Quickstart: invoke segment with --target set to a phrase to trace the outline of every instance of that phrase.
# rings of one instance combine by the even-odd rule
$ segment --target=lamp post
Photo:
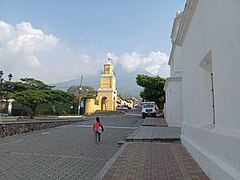
[[[11,73],[7,76],[9,77],[9,82],[11,82],[13,75]]]
[[[78,115],[83,114],[81,113],[85,110],[83,109],[84,107],[84,103],[83,98],[90,92],[88,91],[90,90],[86,89],[79,88],[79,92],[78,107]]]
[[[83,75],[81,75],[80,85],[78,95],[79,95],[78,102],[78,110],[77,114],[80,115],[80,111],[81,107],[80,103],[81,99],[82,87]]]
[[[4,73],[2,72],[4,71],[0,71],[0,75],[1,85],[3,82],[3,78],[2,77]]]
[[[1,108],[0,106],[1,110],[0,108],[1,111],[0,111],[2,114],[2,100],[1,102],[2,98],[1,89],[3,85],[3,81],[4,79],[2,77],[4,73],[2,72],[4,71],[0,71],[0,94]]]
[[[4,74],[3,71],[0,71],[0,89],[3,85],[3,82],[4,78],[2,78],[3,74]],[[1,91],[0,90],[0,92],[1,92]]]
[[[81,99],[82,87],[79,88],[79,93],[78,106],[78,113],[76,114],[80,115],[81,103]]]
[[[8,114],[9,113],[8,108],[9,104],[8,100],[8,96],[9,88],[13,89],[12,88],[12,82],[11,81],[13,76],[11,73],[8,75],[9,83],[7,88],[6,97],[5,109],[5,113]]]

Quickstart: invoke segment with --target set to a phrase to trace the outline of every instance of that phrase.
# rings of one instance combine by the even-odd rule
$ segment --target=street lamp
[[[11,82],[13,75],[11,73],[7,76],[9,77],[9,82]]]
[[[3,71],[0,71],[0,77],[2,80],[3,73],[4,75]]]
[[[76,114],[80,115],[81,104],[80,106],[81,98],[82,88],[80,86],[79,90],[79,94],[78,103],[78,113]]]
[[[89,89],[82,89],[80,86],[79,91],[78,106],[78,112],[79,116],[82,112],[81,110],[83,110],[84,106],[84,101],[82,99],[89,93]]]
[[[1,88],[3,84],[3,80],[4,80],[2,77],[4,73],[2,72],[4,71],[0,71],[0,86]]]
[[[8,114],[9,113],[8,108],[9,104],[8,100],[8,96],[9,88],[11,88],[12,90],[13,85],[12,87],[12,82],[11,82],[13,75],[11,73],[8,75],[9,81],[9,83],[7,89],[6,98],[5,109],[5,113]]]
[[[0,102],[2,99],[1,89],[3,86],[4,77],[3,79],[2,77],[4,73],[3,72],[3,71],[0,71]],[[1,111],[0,112],[2,112],[2,102],[1,105],[1,110],[0,108]]]

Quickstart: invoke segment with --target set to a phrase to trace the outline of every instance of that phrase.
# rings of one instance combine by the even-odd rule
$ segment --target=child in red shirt
[[[98,117],[96,117],[96,121],[94,123],[93,128],[95,143],[97,143],[95,144],[100,143],[101,139],[101,132],[105,131],[104,130],[101,121],[100,123],[100,118]]]

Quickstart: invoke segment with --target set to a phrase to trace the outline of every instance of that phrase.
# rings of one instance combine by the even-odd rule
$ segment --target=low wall
[[[71,124],[79,122],[79,119],[78,121],[74,120],[58,121],[54,120],[56,121],[52,121],[42,122],[43,121],[37,122],[4,122],[0,124],[0,137],[10,136],[12,135],[26,133],[49,128]]]

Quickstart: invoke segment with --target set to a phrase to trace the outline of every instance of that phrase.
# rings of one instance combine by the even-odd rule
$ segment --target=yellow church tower
[[[100,110],[116,111],[117,101],[117,96],[116,83],[116,79],[114,69],[113,63],[112,65],[111,60],[109,57],[108,62],[109,63],[104,64],[104,71],[100,78],[100,87],[97,91],[97,95],[96,100],[98,101],[99,109]]]

